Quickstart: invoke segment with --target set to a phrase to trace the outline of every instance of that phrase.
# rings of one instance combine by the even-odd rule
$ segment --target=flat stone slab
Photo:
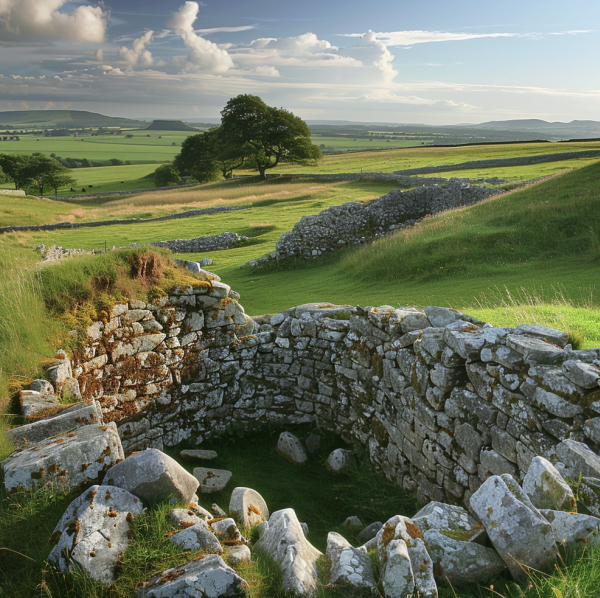
[[[6,488],[9,493],[15,491],[20,487],[27,491],[48,483],[64,488],[72,488],[87,482],[97,480],[112,466],[124,457],[120,439],[115,422],[104,425],[93,424],[79,428],[74,432],[65,433],[45,440],[31,447],[17,451],[4,460],[2,464],[4,471]]]
[[[425,506],[415,515],[410,520],[418,527],[422,534],[430,530],[436,530],[449,537],[462,541],[468,542],[485,540],[486,533],[482,525],[476,521],[474,517],[465,509],[459,506],[445,504],[440,502],[432,501]]]
[[[570,478],[574,480],[578,480],[580,473],[584,477],[589,477],[600,478],[600,457],[595,453],[585,444],[571,439],[567,439],[556,445],[556,453],[561,462],[565,465],[564,473]]]
[[[289,432],[282,432],[278,440],[277,449],[278,453],[293,464],[299,465],[303,465],[308,459],[305,449],[300,440],[294,435]]]
[[[248,583],[235,573],[233,569],[226,565],[221,556],[210,554],[164,572],[153,577],[142,587],[138,590],[137,598],[218,598],[222,596],[234,596],[240,594],[248,587]]]
[[[102,422],[102,416],[101,411],[97,403],[82,403],[59,412],[54,416],[47,418],[6,431],[6,435],[12,441],[16,448],[24,448],[50,437],[65,432],[69,432],[82,426]]]
[[[556,541],[559,546],[565,546],[568,551],[573,551],[579,548],[583,548],[587,546],[597,546],[600,542],[600,518],[587,515],[554,510],[544,510],[540,511],[545,518],[550,522]]]
[[[349,542],[339,534],[333,532],[329,532],[327,540],[327,547],[326,556],[331,560],[331,578],[330,583],[335,585],[348,586],[360,593],[370,594],[375,589],[376,585],[374,577],[370,558],[363,552],[351,546]]]
[[[538,456],[533,459],[523,480],[523,489],[529,497],[536,508],[541,509],[549,509],[570,511],[576,507],[576,501],[572,490],[554,466],[549,461],[542,457]]]
[[[207,494],[218,492],[224,488],[230,480],[232,476],[232,472],[226,470],[198,467],[193,469],[193,475],[199,483],[199,488],[202,493]]]
[[[193,525],[174,534],[169,539],[180,546],[185,550],[193,550],[202,549],[209,553],[215,553],[220,554],[222,550],[221,544],[213,532],[209,530],[207,525],[204,521],[199,521]]]
[[[229,507],[229,511],[232,517],[243,527],[250,527],[254,525],[259,524],[263,521],[268,521],[269,517],[269,511],[265,501],[261,495],[253,489],[244,487],[237,487],[232,491]]]
[[[208,525],[217,538],[224,542],[246,542],[245,538],[242,535],[233,518],[226,518],[215,521],[211,521],[207,522]]]
[[[58,566],[61,571],[67,571],[79,566],[92,578],[107,585],[113,582],[117,574],[116,566],[120,556],[128,546],[130,525],[134,517],[142,512],[143,506],[142,501],[125,490],[118,488],[94,485],[71,503],[55,528],[51,539],[56,544],[50,553],[48,561]]]
[[[147,449],[138,453],[133,454],[108,470],[102,484],[121,487],[148,502],[159,502],[173,497],[190,504],[196,497],[195,493],[198,487],[198,480],[188,472],[172,458],[157,449]]]
[[[19,399],[22,415],[26,417],[31,417],[47,409],[60,405],[60,401],[56,395],[45,392],[40,392],[33,390],[21,390],[19,394]]]
[[[182,450],[180,454],[181,458],[193,459],[209,461],[218,457],[216,451],[210,450],[201,450],[185,449],[187,450]]]

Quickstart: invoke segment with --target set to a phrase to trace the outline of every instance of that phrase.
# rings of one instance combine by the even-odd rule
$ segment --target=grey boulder
[[[246,542],[235,522],[232,518],[226,518],[215,521],[209,521],[208,525],[214,534],[221,540],[227,542]]]
[[[232,477],[232,473],[229,471],[219,469],[198,467],[193,469],[193,476],[195,477],[199,484],[200,491],[204,494],[208,494],[218,492],[225,488],[225,487]]]
[[[129,525],[134,517],[142,512],[143,504],[139,499],[125,490],[94,485],[70,504],[57,525],[51,538],[56,544],[50,553],[48,560],[59,567],[61,571],[68,571],[77,566],[83,568],[90,577],[104,584],[113,583],[117,573],[117,563],[121,554],[127,548]]]
[[[548,520],[552,528],[557,545],[565,547],[568,552],[587,545],[596,546],[600,541],[599,529],[600,519],[592,516],[555,510],[541,510],[542,515]]]
[[[185,550],[193,550],[202,549],[207,552],[212,553],[222,553],[222,546],[217,538],[209,529],[205,522],[199,521],[193,525],[186,528],[176,533],[170,537],[170,541],[176,543]]]
[[[542,571],[550,569],[555,562],[557,554],[553,533],[550,524],[533,505],[527,496],[511,476],[506,475],[489,477],[470,498],[470,506],[483,524],[494,547],[507,566],[513,577],[518,581],[527,580],[527,569]]]
[[[352,465],[352,451],[347,449],[335,449],[328,457],[326,461],[326,465],[329,470],[333,472],[338,473],[345,471]]]
[[[212,460],[217,457],[217,453],[212,450],[195,450],[187,449],[181,451],[180,455],[182,458],[204,460]]]
[[[564,475],[572,479],[578,479],[581,473],[584,477],[591,477],[600,478],[600,457],[590,450],[586,444],[570,439],[565,439],[555,447],[557,456],[564,465]]]
[[[301,595],[311,595],[315,592],[317,585],[316,561],[323,555],[306,539],[294,510],[289,508],[277,511],[270,516],[268,529],[256,544],[255,548],[264,552],[276,561],[282,569],[284,590]]]
[[[326,555],[331,562],[331,574],[330,583],[339,586],[349,586],[354,590],[360,592],[370,593],[375,589],[376,585],[374,577],[370,558],[363,552],[351,546],[349,542],[339,534],[333,532],[329,532],[327,540],[327,546]]]
[[[138,453],[133,454],[123,461],[109,469],[102,483],[123,488],[148,502],[159,502],[171,498],[183,501],[187,503],[192,502],[199,484],[197,479],[190,474],[173,459],[157,449],[147,449]]]
[[[484,540],[486,536],[485,530],[466,509],[459,506],[432,501],[420,510],[420,511],[410,519],[420,530],[422,534],[430,530],[435,530],[447,535],[457,540],[469,542]]]
[[[357,539],[361,542],[365,543],[372,539],[376,537],[377,533],[383,526],[382,522],[377,521],[367,526],[358,534]]]
[[[300,440],[294,435],[289,432],[282,432],[278,440],[277,452],[293,464],[300,465],[305,464],[308,459],[306,452]]]
[[[241,593],[248,588],[247,582],[235,573],[233,569],[226,565],[222,558],[214,554],[210,554],[164,572],[151,578],[137,593],[137,598],[218,598],[222,596],[233,596]]]
[[[533,459],[523,480],[523,489],[530,499],[534,506],[540,509],[567,510],[573,510],[576,505],[576,501],[572,490],[562,477],[556,468],[549,461],[542,457],[538,456]]]

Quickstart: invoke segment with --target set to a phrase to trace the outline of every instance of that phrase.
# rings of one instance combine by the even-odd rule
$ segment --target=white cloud
[[[196,34],[192,24],[196,21],[200,7],[197,2],[188,0],[173,14],[167,24],[179,34],[190,51],[184,69],[188,71],[221,73],[229,70],[234,66],[233,61],[226,50]]]
[[[104,54],[103,49],[100,48],[96,50],[95,57],[98,62],[104,62]]]
[[[279,72],[275,67],[269,66],[258,66],[255,70],[256,74],[266,77],[279,77],[281,76]]]
[[[132,44],[132,48],[128,48],[125,46],[121,46],[119,50],[119,54],[122,59],[125,60],[130,68],[138,64],[145,66],[149,66],[153,64],[153,58],[151,52],[145,47],[152,42],[154,37],[154,33],[152,30],[148,30],[141,36],[135,39]]]
[[[391,81],[397,74],[392,65],[394,57],[388,49],[385,43],[377,38],[377,34],[372,31],[369,31],[360,37],[358,43],[354,46],[339,51],[348,56],[358,59],[364,64],[371,64],[377,67],[383,73],[385,81]]]
[[[0,36],[5,40],[26,40],[43,38],[48,39],[60,39],[79,42],[100,42],[104,40],[108,15],[101,6],[94,6],[83,4],[69,12],[60,12],[61,8],[66,4],[68,0],[0,0]]]

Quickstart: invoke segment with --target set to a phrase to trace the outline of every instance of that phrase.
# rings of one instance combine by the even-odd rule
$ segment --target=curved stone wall
[[[509,473],[521,479],[536,454],[557,462],[556,445],[565,438],[581,441],[598,450],[600,438],[599,350],[572,351],[563,332],[537,326],[496,328],[448,308],[428,307],[424,311],[386,306],[373,308],[311,304],[289,309],[272,317],[248,318],[238,302],[239,296],[226,285],[215,281],[181,289],[149,304],[137,302],[115,306],[110,318],[89,327],[87,347],[74,358],[73,369],[85,398],[96,398],[101,403],[105,420],[116,421],[126,452],[152,447],[172,446],[190,437],[200,442],[233,421],[241,425],[271,422],[286,424],[313,422],[363,444],[387,477],[408,491],[418,490],[422,498],[457,503],[464,502],[490,474]]]

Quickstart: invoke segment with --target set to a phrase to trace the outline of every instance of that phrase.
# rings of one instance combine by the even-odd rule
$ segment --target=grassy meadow
[[[143,192],[135,195],[48,200],[26,197],[0,196],[0,225],[92,221],[115,218],[150,218],[199,208],[241,205],[250,209],[169,221],[47,232],[23,232],[0,235],[0,431],[13,420],[16,391],[43,372],[42,364],[61,346],[70,349],[68,330],[84,326],[114,299],[143,297],[151,287],[167,288],[187,282],[187,274],[170,266],[167,253],[161,251],[163,276],[154,280],[137,280],[130,257],[141,250],[75,258],[58,265],[39,265],[34,248],[40,243],[89,249],[195,236],[231,231],[250,237],[249,241],[227,251],[175,256],[190,259],[212,258],[215,264],[209,268],[241,294],[241,301],[249,315],[271,313],[309,301],[372,305],[442,305],[459,309],[498,325],[538,323],[567,330],[576,347],[600,346],[600,310],[595,281],[600,272],[600,161],[574,161],[505,170],[513,177],[487,169],[479,176],[500,176],[517,180],[552,174],[550,179],[488,199],[480,204],[428,217],[415,226],[365,245],[306,262],[288,262],[263,269],[239,268],[240,264],[271,252],[282,233],[291,229],[301,217],[347,201],[369,201],[391,190],[391,184],[373,181],[336,182],[284,177],[263,182],[242,179],[162,192]],[[217,466],[233,470],[235,485],[251,485],[264,495],[271,511],[291,505],[309,525],[311,543],[324,550],[327,530],[344,531],[353,543],[355,530],[342,530],[340,523],[349,515],[358,514],[365,524],[399,513],[411,515],[419,505],[379,477],[358,449],[352,474],[333,478],[323,467],[323,459],[340,441],[324,434],[322,449],[303,470],[291,466],[274,452],[278,430],[274,428],[242,436],[238,431],[211,441],[219,454]],[[0,597],[132,597],[136,584],[156,572],[189,559],[168,543],[167,505],[156,505],[135,521],[133,546],[126,552],[122,576],[110,591],[78,574],[58,575],[44,562],[51,548],[47,540],[67,505],[78,493],[57,497],[46,491],[8,498],[0,488]],[[327,156],[315,171],[356,172],[360,160],[370,161],[367,170],[393,170],[415,166],[547,151],[600,148],[600,142],[578,144],[523,144],[453,148],[423,148]],[[597,548],[561,564],[555,575],[535,577],[522,590],[502,576],[492,587],[440,588],[440,598],[595,598],[600,577]],[[248,598],[286,598],[277,588],[277,571],[269,561],[260,558],[238,570],[252,585]],[[91,179],[110,169],[96,168],[83,173],[89,184],[109,185],[120,178]],[[145,166],[127,166],[132,177],[143,180]],[[12,450],[0,432],[0,459]],[[226,490],[214,499],[225,508],[230,496]],[[323,587],[316,598],[334,598],[333,590]],[[313,430],[299,429],[303,438]]]

